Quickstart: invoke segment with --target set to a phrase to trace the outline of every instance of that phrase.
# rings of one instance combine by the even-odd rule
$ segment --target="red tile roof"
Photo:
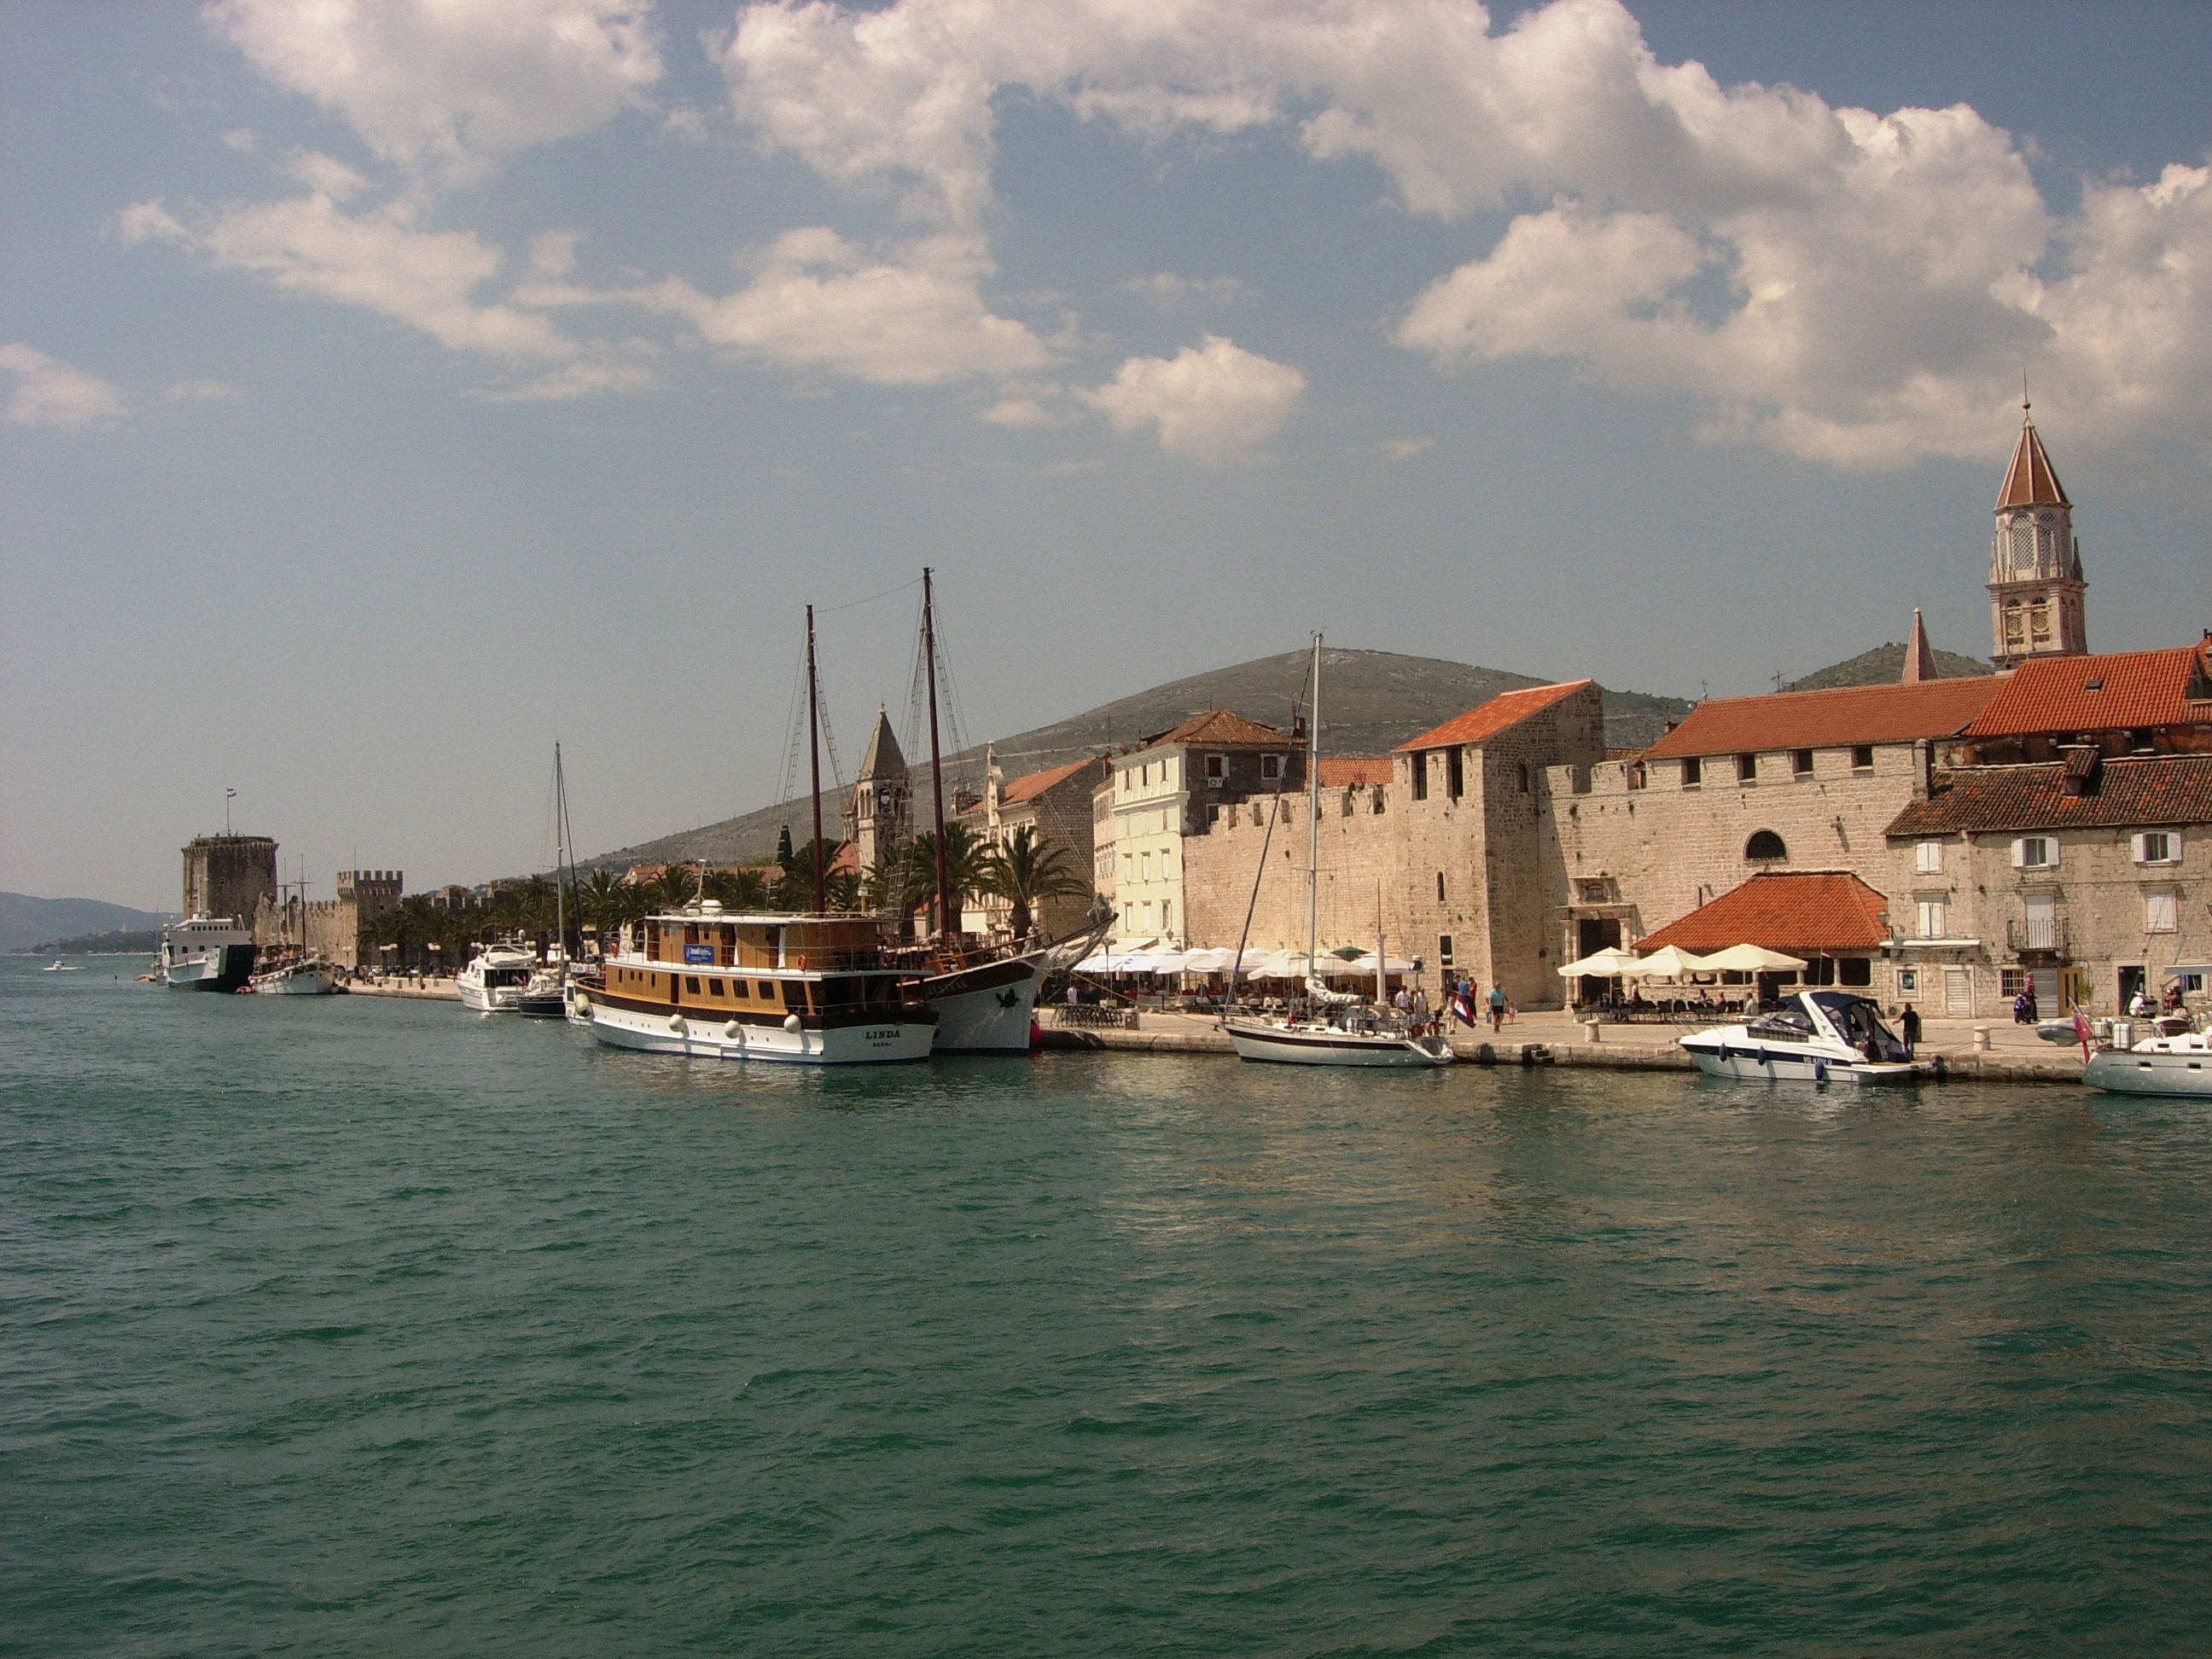
[[[2024,661],[2004,680],[1997,694],[1965,731],[1969,738],[2051,732],[2072,732],[2212,721],[2212,700],[2207,700],[2206,642],[2197,646],[2118,653],[2038,657]]]
[[[1000,798],[1002,806],[1017,805],[1035,799],[1087,768],[1103,763],[1088,758],[1020,776],[1003,787]]]
[[[1887,942],[1887,899],[1853,874],[1832,872],[1763,872],[1639,941],[1637,948],[1646,952],[1671,944],[1693,954],[1716,951],[1742,942],[1800,957],[1828,951],[1870,950]]]
[[[1392,763],[1388,757],[1332,757],[1322,756],[1318,762],[1319,782],[1326,787],[1387,784],[1391,781]]]
[[[1587,679],[1505,692],[1399,745],[1394,753],[1479,743],[1502,732],[1593,683]]]
[[[2088,770],[2085,793],[2069,797],[2064,787],[2070,768],[2065,762],[1968,769],[1937,775],[1929,800],[1911,803],[1887,828],[1888,836],[1905,838],[1947,833],[2212,823],[2212,755],[2110,759]]]
[[[1817,748],[1900,742],[1953,736],[1969,725],[1998,692],[2000,681],[1992,675],[1961,678],[1790,692],[1703,702],[1646,752],[1656,758],[1797,748]]]
[[[2024,420],[2022,432],[1996,505],[1997,509],[2039,505],[2069,505],[2032,422]]]
[[[1170,729],[1144,738],[1137,747],[1146,749],[1169,744],[1265,746],[1279,747],[1289,740],[1285,733],[1230,711],[1212,710],[1193,715]]]

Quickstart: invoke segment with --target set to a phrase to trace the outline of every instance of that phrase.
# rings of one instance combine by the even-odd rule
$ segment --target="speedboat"
[[[558,958],[534,970],[517,998],[515,1011],[526,1018],[560,1019],[566,1017],[568,1011],[567,985],[568,964],[563,960]]]
[[[2212,1036],[2198,1031],[2148,1037],[2125,1048],[2107,1048],[2094,1054],[2084,1066],[2083,1082],[2092,1087],[2115,1093],[2188,1097],[2212,1097]]]
[[[1908,1059],[1903,1043],[1883,1024],[1878,1006],[1869,999],[1841,991],[1823,989],[1796,993],[1770,1011],[1747,1021],[1697,1032],[1678,1039],[1679,1045],[1705,1074],[1742,1080],[1873,1084],[1914,1082],[1923,1066]]]
[[[465,1006],[483,1013],[516,1011],[524,990],[540,965],[534,951],[513,944],[501,943],[486,947],[461,970],[456,980],[459,998]]]
[[[76,966],[67,964],[58,959],[43,970],[49,973],[78,971]]]

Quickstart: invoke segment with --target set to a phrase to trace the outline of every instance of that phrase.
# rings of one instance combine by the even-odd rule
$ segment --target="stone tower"
[[[1993,659],[2002,670],[2035,656],[2086,653],[2085,584],[2078,545],[2072,533],[2069,503],[2024,405],[2023,428],[1995,508],[1996,523],[1988,584],[1992,600]]]
[[[844,839],[855,844],[859,865],[863,871],[876,867],[910,832],[911,789],[908,768],[881,708],[844,812]]]
[[[269,837],[228,836],[197,836],[183,848],[182,908],[185,916],[234,917],[242,927],[250,927],[262,900],[276,898],[276,842]]]

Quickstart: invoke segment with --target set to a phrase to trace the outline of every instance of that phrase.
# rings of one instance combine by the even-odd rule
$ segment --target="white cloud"
[[[1134,294],[1164,313],[1192,307],[1219,308],[1235,304],[1251,297],[1250,289],[1237,277],[1225,276],[1200,278],[1188,278],[1170,271],[1126,279],[1117,285],[1123,291]]]
[[[313,99],[344,119],[376,155],[425,179],[457,183],[480,179],[501,159],[526,149],[588,131],[642,100],[662,70],[647,4],[617,0],[210,0],[202,16],[270,79]]]
[[[1376,453],[1400,463],[1414,459],[1435,448],[1435,440],[1425,437],[1403,437],[1382,441],[1374,447]]]
[[[1493,32],[1488,13],[1465,0],[909,0],[853,11],[813,1],[750,5],[717,50],[734,113],[762,137],[846,186],[900,189],[908,211],[973,228],[990,208],[995,98],[1013,90],[1145,137],[1273,130],[1318,160],[1362,158],[1379,167],[1404,210],[1452,221],[1503,208],[1515,216],[1503,239],[1409,300],[1398,338],[1442,366],[1533,355],[1569,361],[1601,380],[1689,400],[1704,430],[1844,465],[1897,464],[1926,453],[1978,453],[2024,358],[2050,400],[2117,437],[2184,410],[2202,428],[2212,392],[2204,368],[2208,193],[2197,168],[2176,168],[2148,190],[2093,181],[2070,216],[2042,198],[2018,142],[1965,106],[1872,114],[1786,87],[1722,86],[1699,64],[1662,65],[1617,0],[1553,0]]]
[[[121,392],[112,384],[23,343],[0,343],[0,372],[15,380],[0,416],[13,424],[75,431],[109,424],[122,418],[127,410]]]
[[[1223,337],[1207,335],[1198,347],[1186,348],[1171,359],[1135,356],[1123,362],[1109,383],[1085,394],[1087,401],[1104,413],[1116,430],[1127,433],[1149,424],[1156,426],[1163,449],[1213,465],[1248,457],[1281,429],[1306,382],[1301,371],[1243,349]]]
[[[234,385],[216,379],[203,378],[173,384],[165,388],[162,395],[165,400],[173,402],[228,400],[241,395],[240,389]]]
[[[1025,324],[991,313],[980,297],[978,282],[989,268],[975,242],[961,237],[931,238],[907,246],[897,259],[871,258],[830,230],[817,227],[789,232],[774,246],[751,283],[724,297],[708,296],[676,277],[619,297],[684,317],[711,344],[785,368],[820,370],[882,385],[928,385],[974,376],[1005,376],[1042,368],[1050,354]]]
[[[189,240],[189,232],[158,200],[132,204],[117,211],[106,222],[109,230],[128,246],[152,240]]]

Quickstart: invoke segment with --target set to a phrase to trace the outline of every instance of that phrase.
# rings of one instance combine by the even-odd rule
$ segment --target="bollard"
[[[1986,1024],[1977,1024],[1973,1029],[1973,1048],[1978,1052],[1989,1052],[1991,1047],[1991,1028]]]
[[[1594,1045],[1601,1040],[1601,1026],[1599,1020],[1593,1018],[1581,1022],[1587,1035],[1587,1041]]]

